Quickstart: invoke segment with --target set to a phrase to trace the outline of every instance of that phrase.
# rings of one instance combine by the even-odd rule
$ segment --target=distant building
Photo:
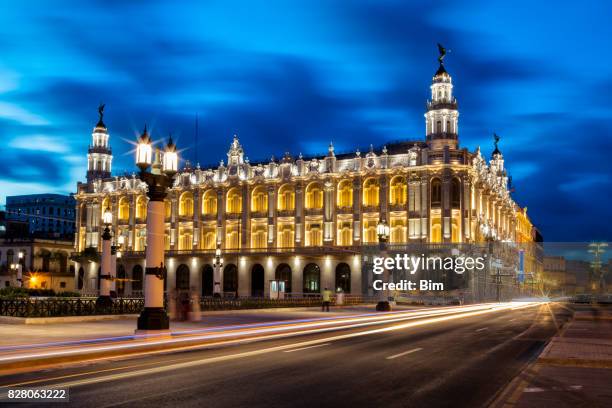
[[[28,224],[28,232],[31,236],[41,238],[60,238],[72,240],[74,236],[74,232],[75,208],[76,202],[73,196],[69,195],[51,194],[33,194],[29,195],[7,196],[6,201],[6,217],[8,221],[17,222],[24,222]]]
[[[75,275],[74,268],[69,259],[70,253],[73,249],[73,240],[66,241],[34,238],[32,239],[22,239],[0,240],[0,287],[17,286],[18,269],[20,266],[23,277],[23,287],[29,287],[53,289],[57,291],[75,290],[74,279]]]
[[[29,237],[29,226],[27,221],[12,220],[7,218],[7,214],[4,210],[0,212],[0,238],[7,239],[16,239],[25,238]]]

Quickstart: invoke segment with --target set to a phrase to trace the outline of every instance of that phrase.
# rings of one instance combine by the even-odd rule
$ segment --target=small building
[[[74,279],[75,274],[74,267],[69,259],[73,246],[73,241],[67,241],[34,238],[30,239],[22,239],[0,240],[0,287],[19,286],[18,277],[21,269],[22,282],[21,287],[29,287],[53,289],[57,291],[75,290]]]

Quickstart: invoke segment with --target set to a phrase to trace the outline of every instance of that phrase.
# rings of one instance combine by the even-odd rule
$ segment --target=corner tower
[[[427,101],[427,112],[425,113],[426,125],[426,140],[431,149],[441,149],[447,146],[454,149],[458,147],[458,119],[459,115],[457,102],[453,95],[453,90],[452,79],[448,72],[446,71],[443,60],[446,54],[446,50],[438,44],[440,55],[438,59],[440,65],[433,78],[431,87],[431,100]]]
[[[92,143],[88,150],[88,160],[87,181],[88,183],[96,179],[102,178],[103,179],[111,176],[112,157],[112,152],[109,143],[109,135],[106,127],[103,121],[103,113],[105,105],[101,104],[98,109],[99,116],[99,120],[94,129],[92,135]]]

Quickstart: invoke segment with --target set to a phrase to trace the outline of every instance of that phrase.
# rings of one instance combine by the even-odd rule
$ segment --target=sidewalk
[[[553,338],[535,362],[518,376],[501,395],[493,406],[509,408],[546,407],[612,407],[612,307],[595,307],[591,310],[582,310],[578,306],[573,319],[560,335]]]
[[[0,346],[6,346],[90,339],[133,335],[136,327],[136,315],[120,319],[83,322],[57,323],[40,325],[6,324],[0,324]],[[216,326],[225,326],[322,317],[374,312],[375,305],[366,305],[362,306],[332,307],[331,312],[323,313],[318,307],[306,308],[282,308],[222,311],[203,312],[201,321],[195,322],[185,322],[171,321],[171,328],[172,332]],[[420,307],[398,307],[394,310],[417,309]]]

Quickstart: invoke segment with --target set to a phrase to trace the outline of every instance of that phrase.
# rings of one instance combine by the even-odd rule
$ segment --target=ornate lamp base
[[[389,301],[379,301],[376,306],[376,311],[391,311],[391,306]]]
[[[137,330],[147,330],[145,331],[154,330],[169,330],[169,317],[166,312],[164,308],[149,308],[145,307],[138,318],[137,325]]]
[[[106,295],[100,295],[96,300],[95,307],[97,312],[100,313],[110,313],[112,306],[112,300],[110,296]]]

